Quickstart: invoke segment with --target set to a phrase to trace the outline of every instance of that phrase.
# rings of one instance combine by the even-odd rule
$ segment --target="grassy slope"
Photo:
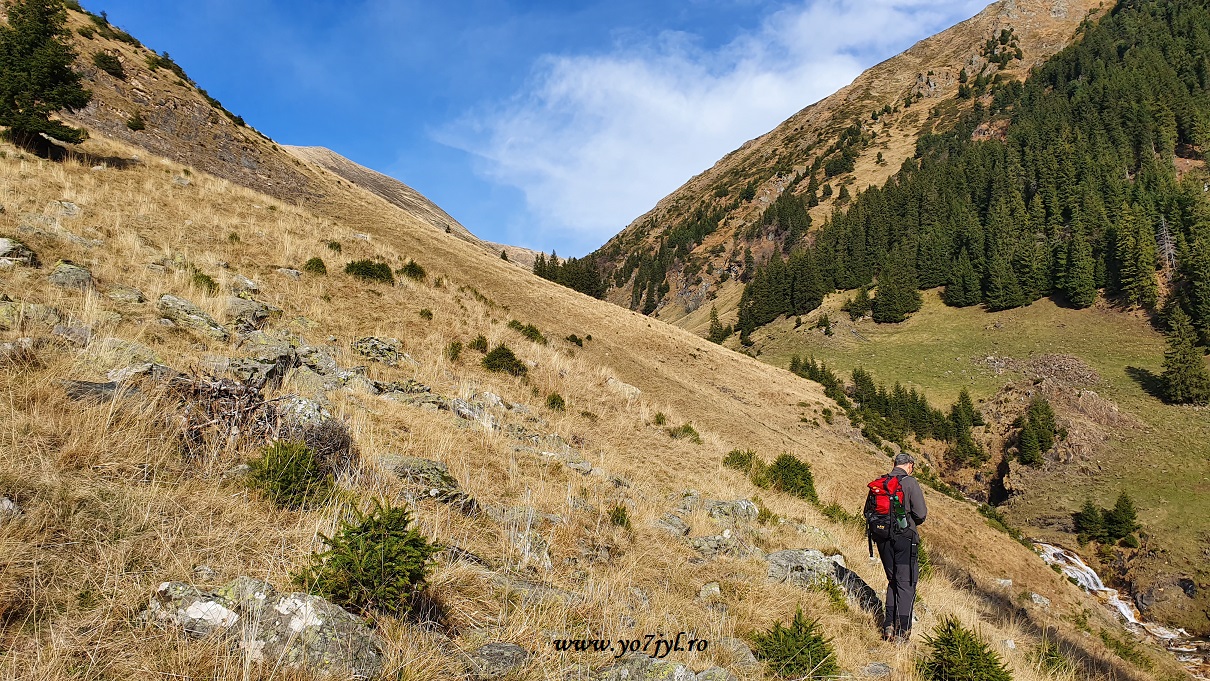
[[[197,172],[187,187],[172,181],[184,168],[155,158],[123,170],[90,171],[86,165],[21,159],[10,146],[0,161],[0,233],[15,234],[24,213],[54,214],[60,198],[80,205],[82,217],[60,219],[65,228],[106,241],[92,250],[49,236],[20,235],[49,263],[64,257],[91,267],[102,293],[118,283],[141,287],[151,301],[164,291],[186,296],[219,315],[223,300],[191,288],[187,270],[154,273],[145,264],[178,255],[224,284],[234,271],[261,281],[263,299],[286,310],[272,327],[330,343],[346,365],[361,363],[347,351],[351,339],[368,333],[400,337],[419,366],[394,369],[371,365],[371,375],[388,381],[414,377],[453,397],[489,390],[539,411],[549,432],[582,439],[585,456],[634,484],[622,490],[522,452],[505,436],[461,428],[455,419],[354,393],[332,392],[333,411],[348,421],[367,461],[344,484],[358,494],[404,499],[398,483],[372,465],[373,455],[390,451],[443,459],[472,495],[491,506],[527,504],[569,519],[545,532],[555,561],[552,571],[529,572],[509,540],[509,528],[425,502],[416,509],[424,533],[486,556],[498,569],[585,594],[583,602],[516,604],[487,571],[443,559],[433,577],[433,589],[450,610],[455,646],[466,648],[494,639],[514,641],[537,653],[524,678],[551,678],[572,662],[605,664],[608,657],[560,658],[545,643],[548,632],[614,636],[672,629],[743,635],[790,616],[797,603],[822,616],[846,669],[883,659],[907,674],[913,651],[878,644],[868,617],[829,611],[824,595],[764,585],[764,564],[753,559],[692,563],[693,552],[650,526],[686,487],[720,499],[759,495],[773,512],[824,528],[829,536],[800,535],[785,525],[758,529],[752,539],[764,549],[837,546],[861,575],[880,589],[879,570],[865,561],[862,535],[781,494],[759,491],[718,462],[731,447],[752,447],[768,458],[787,450],[813,463],[823,498],[857,508],[864,484],[886,461],[844,427],[816,429],[798,419],[825,404],[818,386],[677,329],[542,281],[453,237],[430,228],[366,192],[315,176],[327,202],[313,210],[299,209]],[[192,565],[207,563],[224,579],[248,573],[282,586],[343,509],[280,513],[237,484],[220,482],[216,473],[256,454],[251,448],[220,452],[210,462],[185,462],[176,454],[171,429],[147,423],[156,406],[117,409],[69,402],[54,382],[62,378],[102,379],[104,353],[43,350],[41,368],[0,367],[0,403],[5,404],[0,490],[21,504],[25,514],[0,526],[0,605],[6,619],[0,672],[8,678],[133,677],[150,671],[191,676],[233,675],[240,670],[239,658],[214,646],[154,635],[131,623],[156,583],[192,578]],[[934,512],[927,536],[951,576],[974,587],[964,591],[943,575],[923,581],[922,631],[950,612],[979,625],[992,642],[1015,638],[1018,650],[1002,649],[1022,679],[1039,678],[1026,657],[1034,626],[1066,625],[1055,617],[1095,606],[1023,548],[993,531],[968,507],[930,493]],[[48,286],[45,269],[0,273],[0,291],[16,299],[51,304],[108,335],[138,339],[179,368],[201,365],[207,354],[237,355],[235,348],[160,328],[152,303],[132,307]],[[403,678],[447,678],[459,673],[446,641],[388,618],[389,670],[404,670]],[[508,343],[535,366],[526,382],[485,373],[469,350],[456,365],[441,357],[445,345],[479,334]],[[404,282],[394,288],[362,285],[338,273],[346,260],[376,256],[398,265],[413,257],[430,270],[427,283]],[[649,423],[655,411],[695,424],[706,442],[701,446],[670,438]],[[1130,679],[1138,676],[1094,643],[1072,636],[1097,667]],[[291,282],[273,270],[323,256],[331,274]],[[724,618],[695,599],[700,584],[719,579],[729,610]],[[1031,590],[1052,598],[1054,609],[1017,611],[1003,602]],[[537,324],[553,343],[532,345],[504,326],[512,318]],[[602,514],[614,503],[629,504],[634,532],[612,529]],[[130,158],[134,149],[96,137],[87,144],[94,154]],[[606,386],[610,375],[642,388],[643,396],[630,402]],[[714,649],[683,659],[697,668],[732,661]],[[546,393],[563,393],[571,407],[562,415],[540,409]],[[653,595],[650,608],[635,609],[627,592],[634,585]],[[608,545],[612,558],[600,564],[585,562],[583,550]],[[583,351],[556,340],[569,333],[594,336]],[[50,332],[34,324],[21,331],[0,331],[0,340]],[[705,516],[694,516],[694,535],[718,532]],[[577,511],[570,499],[584,494],[598,512]],[[1015,581],[1012,594],[988,586],[1003,576]],[[491,307],[458,288],[472,285],[495,303]],[[340,256],[321,245],[330,238],[345,244]],[[416,315],[425,306],[435,313],[431,323]],[[105,311],[120,312],[121,322],[105,321]]]
[[[1203,492],[1210,473],[1210,421],[1205,410],[1166,405],[1148,393],[1131,369],[1160,374],[1165,343],[1142,315],[1121,312],[1102,302],[1089,310],[1064,309],[1045,299],[1025,308],[991,314],[979,308],[955,309],[941,304],[936,291],[928,291],[923,309],[901,325],[878,325],[867,319],[854,324],[837,308],[849,294],[835,294],[796,331],[791,320],[780,320],[756,336],[762,360],[785,367],[793,354],[812,355],[845,372],[863,365],[881,382],[899,381],[923,390],[935,406],[948,407],[965,386],[976,399],[989,399],[1008,382],[1024,378],[1017,372],[998,373],[985,359],[992,356],[1027,360],[1032,354],[1063,353],[1078,356],[1099,373],[1101,381],[1093,390],[1142,422],[1142,427],[1119,427],[1088,459],[1073,464],[1048,466],[1043,474],[1028,476],[1028,491],[1005,506],[1013,521],[1044,527],[1078,509],[1086,497],[1110,507],[1121,489],[1135,498],[1145,530],[1154,534],[1165,553],[1143,563],[1150,579],[1161,575],[1190,574],[1203,583],[1207,577],[1204,549],[1210,526],[1209,499]],[[1205,613],[1194,607],[1163,613],[1179,624],[1206,629]],[[824,311],[838,324],[833,337],[807,327]],[[1038,529],[1040,537],[1063,538],[1052,530]]]

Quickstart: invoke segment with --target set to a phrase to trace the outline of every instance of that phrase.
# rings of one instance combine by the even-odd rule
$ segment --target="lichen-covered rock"
[[[269,305],[251,299],[235,296],[229,296],[226,300],[226,318],[238,332],[248,332],[262,328],[270,318],[271,312]]]
[[[805,587],[810,587],[822,580],[834,582],[864,610],[880,617],[883,607],[882,602],[876,591],[858,575],[847,568],[842,555],[828,556],[815,549],[790,549],[772,553],[767,556],[768,568],[768,577],[773,581],[794,584]]]
[[[284,372],[277,364],[265,362],[251,358],[238,358],[230,360],[226,369],[241,382],[264,385],[279,384]]]
[[[247,577],[240,577],[215,591],[205,591],[181,582],[165,582],[153,595],[143,616],[145,621],[164,627],[179,628],[194,636],[223,635],[244,651],[251,661],[269,665],[304,668],[314,673],[338,673],[364,679],[374,677],[382,667],[382,641],[362,620],[323,598],[303,593],[279,594],[270,584]]]
[[[629,653],[607,668],[598,677],[600,681],[696,681],[697,675],[687,666],[681,663],[649,657],[641,653]]]
[[[231,278],[229,289],[234,295],[242,297],[259,292],[259,285],[254,281],[240,274],[234,274]]]
[[[379,467],[383,468],[393,473],[404,481],[413,485],[433,490],[441,494],[453,493],[459,491],[459,484],[449,471],[448,467],[443,463],[422,458],[391,454],[379,455],[376,460]]]
[[[297,426],[305,426],[311,424],[318,424],[332,416],[328,410],[316,401],[296,395],[285,395],[278,401],[278,412],[291,424]]]
[[[691,538],[687,540],[688,545],[701,554],[705,559],[709,560],[723,556],[736,557],[745,557],[754,553],[743,543],[728,534]]]
[[[6,496],[0,497],[0,523],[20,515],[21,511],[20,507],[12,500]]]
[[[290,268],[277,268],[276,272],[281,275],[293,280],[299,280],[301,277],[301,272],[298,270]]]
[[[140,304],[145,302],[145,297],[142,291],[136,288],[123,285],[113,285],[106,293],[105,295],[116,302],[128,304]]]
[[[624,397],[628,400],[634,400],[641,396],[642,391],[638,388],[610,376],[606,381],[606,385],[613,390]]]
[[[84,347],[88,345],[93,335],[93,329],[89,326],[81,324],[58,324],[53,327],[52,333],[70,344],[79,347]]]
[[[889,664],[881,662],[872,662],[863,669],[863,674],[868,677],[875,678],[883,678],[890,677],[893,671]]]
[[[722,524],[734,526],[743,523],[749,523],[755,521],[759,512],[757,506],[751,501],[747,499],[740,499],[732,501],[707,500],[706,505],[707,513],[712,518]]]
[[[654,522],[655,526],[676,536],[687,536],[690,531],[689,525],[678,515],[669,513],[663,516]]]
[[[477,681],[488,681],[505,677],[509,674],[524,665],[531,654],[520,646],[512,643],[502,642],[493,642],[482,646],[472,651],[461,653],[462,660],[471,678]]]
[[[29,267],[40,267],[40,262],[36,253],[22,242],[7,238],[0,238],[0,259],[6,260],[12,265],[17,265]]]
[[[29,326],[33,324],[52,326],[62,321],[62,315],[57,309],[45,305],[0,299],[0,330],[16,330],[24,326]]]
[[[737,677],[727,670],[720,667],[712,667],[698,673],[695,678],[695,681],[738,681]]]
[[[720,637],[717,643],[718,647],[729,653],[735,666],[745,669],[753,668],[759,665],[758,661],[750,646],[742,640],[734,637]]]
[[[223,342],[229,341],[230,336],[229,331],[206,313],[189,301],[166,293],[159,299],[158,308],[161,315],[177,325]]]
[[[48,278],[50,284],[63,288],[68,288],[86,290],[93,288],[93,278],[88,269],[62,260],[54,268]]]
[[[352,346],[354,351],[370,360],[381,362],[390,366],[397,366],[402,356],[400,351],[401,343],[398,339],[392,338],[364,337],[355,340]]]

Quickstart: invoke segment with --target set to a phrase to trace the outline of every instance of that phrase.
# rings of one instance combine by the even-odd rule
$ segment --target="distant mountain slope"
[[[805,199],[813,226],[820,226],[832,209],[860,190],[884,183],[915,150],[915,141],[922,133],[947,127],[974,101],[957,97],[963,74],[972,85],[978,76],[1023,79],[1030,69],[1069,44],[1079,23],[1102,4],[1094,0],[998,0],[972,18],[920,42],[903,53],[869,69],[848,86],[797,113],[769,133],[747,143],[677,189],[599,249],[595,254],[614,285],[608,299],[702,333],[715,297],[724,320],[733,319],[735,294],[725,294],[745,272],[745,249],[757,264],[806,232],[761,222],[766,211],[785,192]]]
[[[299,158],[315,164],[376,195],[439,230],[446,230],[450,233],[473,243],[480,244],[498,254],[502,250],[506,252],[510,260],[531,269],[537,253],[529,249],[482,241],[446,212],[426,197],[401,181],[358,164],[327,148],[316,146],[287,146],[282,147],[288,152]]]

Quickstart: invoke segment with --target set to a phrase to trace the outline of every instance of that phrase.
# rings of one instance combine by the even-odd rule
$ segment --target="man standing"
[[[915,459],[904,451],[894,458],[894,469],[886,476],[870,484],[872,489],[878,487],[888,491],[892,506],[891,530],[886,538],[878,538],[876,544],[888,581],[885,605],[884,640],[905,642],[910,638],[918,572],[918,555],[919,537],[916,527],[926,520],[927,510],[920,485],[913,476]],[[867,499],[866,509],[867,519],[875,510],[875,494],[873,490]]]

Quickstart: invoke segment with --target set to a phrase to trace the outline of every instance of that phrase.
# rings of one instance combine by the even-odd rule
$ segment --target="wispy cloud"
[[[719,49],[704,49],[695,36],[671,31],[649,36],[626,35],[604,54],[545,56],[538,61],[525,88],[508,100],[484,105],[435,134],[442,142],[465,150],[478,157],[477,171],[488,180],[523,191],[529,214],[526,224],[507,225],[513,242],[527,244],[563,243],[579,254],[600,244],[679,185],[745,141],[770,130],[794,112],[847,84],[865,67],[904,48],[916,40],[975,13],[983,3],[970,1],[939,3],[920,0],[817,0],[781,8],[764,18],[758,29],[737,35]]]

